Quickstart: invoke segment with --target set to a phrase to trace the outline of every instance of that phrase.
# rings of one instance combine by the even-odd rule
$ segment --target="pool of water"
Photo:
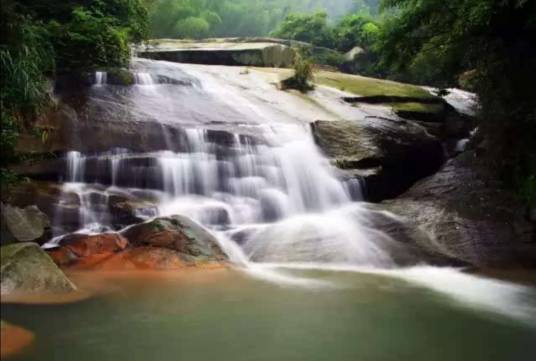
[[[37,335],[34,344],[12,360],[162,360],[230,360],[234,361],[279,360],[358,360],[362,361],[375,360],[530,360],[535,354],[536,327],[530,319],[514,313],[516,317],[489,309],[480,309],[429,286],[385,275],[334,271],[292,270],[287,272],[319,281],[308,285],[275,284],[235,270],[212,270],[158,275],[147,273],[140,276],[113,274],[80,274],[71,276],[80,284],[105,284],[106,292],[82,302],[64,305],[2,305],[2,318],[32,331]],[[535,295],[533,288],[522,296],[531,298]]]

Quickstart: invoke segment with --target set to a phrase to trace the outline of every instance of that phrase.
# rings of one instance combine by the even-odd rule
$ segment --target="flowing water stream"
[[[178,282],[176,291],[160,289],[157,296],[137,295],[149,305],[137,301],[115,318],[124,327],[129,321],[140,334],[145,326],[150,330],[160,322],[165,332],[191,333],[178,345],[164,345],[152,339],[139,342],[176,350],[178,357],[199,356],[238,360],[243,347],[257,355],[247,360],[368,359],[455,359],[451,349],[442,356],[437,349],[422,350],[438,357],[415,357],[417,353],[403,346],[403,332],[399,323],[408,322],[410,345],[425,335],[420,327],[443,327],[433,322],[444,322],[449,332],[429,337],[451,337],[455,332],[448,315],[450,311],[476,338],[479,331],[497,322],[519,336],[505,338],[506,350],[518,350],[534,332],[536,324],[536,292],[530,288],[464,274],[457,270],[424,266],[416,256],[376,225],[378,216],[402,223],[395,215],[372,209],[362,200],[360,183],[339,173],[315,146],[308,124],[313,120],[362,117],[379,109],[357,109],[340,102],[336,90],[320,87],[308,99],[277,90],[262,71],[244,71],[238,68],[176,64],[138,59],[134,61],[136,85],[127,90],[107,83],[106,73],[98,73],[90,95],[89,105],[104,110],[110,117],[99,121],[123,121],[128,125],[148,124],[161,133],[160,142],[146,150],[119,148],[102,152],[70,152],[65,156],[64,195],[77,194],[80,200],[77,224],[78,231],[89,233],[121,229],[110,213],[110,202],[115,197],[133,197],[149,200],[156,206],[140,209],[137,215],[140,219],[179,214],[191,217],[215,234],[233,263],[249,277],[234,272],[218,282],[195,286]],[[101,319],[99,330],[115,334],[105,346],[93,326],[82,327],[74,312],[67,312],[65,329],[80,327],[82,334],[74,340],[59,332],[75,346],[64,352],[80,352],[93,340],[101,345],[99,359],[110,359],[121,354],[110,344],[117,338],[132,337],[132,333]],[[110,299],[86,303],[81,310],[88,316],[103,306],[105,318],[119,302],[116,296]],[[245,334],[244,321],[267,338],[262,346]],[[56,243],[65,232],[66,215],[59,212],[55,218]],[[175,329],[162,320],[166,306],[173,316],[181,318]],[[395,324],[391,341],[376,334],[383,327],[386,334],[390,318]],[[189,345],[187,339],[196,335],[206,340],[209,349],[203,351],[199,340]],[[394,341],[393,354],[375,349],[386,345]],[[261,356],[271,342],[282,348]],[[330,357],[321,350],[322,341],[327,344],[326,350],[341,357]],[[419,307],[423,307],[424,319],[412,318]],[[282,323],[270,331],[270,316]],[[486,359],[487,352],[474,351],[475,359]],[[298,330],[312,327],[309,339]],[[143,351],[140,357],[127,353],[130,359],[148,359]],[[191,320],[178,315],[184,310],[191,312]],[[222,296],[222,304],[210,306],[204,296],[217,303]],[[197,330],[197,323],[218,329]],[[266,308],[266,314],[255,308],[252,301]],[[173,343],[171,335],[161,335],[163,341]],[[244,312],[231,321],[228,313]],[[503,334],[499,331],[489,337],[499,340]],[[362,337],[369,337],[373,345],[366,346]],[[216,325],[212,316],[223,319],[221,325]],[[11,311],[25,322],[15,306]],[[498,320],[485,318],[493,314],[500,315]],[[58,344],[59,339],[52,337],[47,341]],[[218,343],[212,354],[210,342]],[[230,296],[221,285],[229,285]],[[144,306],[154,310],[152,318]],[[178,359],[163,355],[160,360]],[[327,327],[326,332],[319,332],[317,327]],[[297,349],[292,352],[293,336]],[[233,344],[218,344],[225,339]],[[333,346],[348,349],[334,351]]]

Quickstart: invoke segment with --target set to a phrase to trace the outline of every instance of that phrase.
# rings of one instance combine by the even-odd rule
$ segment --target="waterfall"
[[[66,167],[64,195],[75,194],[77,198],[79,231],[96,232],[118,229],[110,212],[110,200],[117,197],[150,193],[161,216],[183,214],[199,222],[214,233],[234,262],[252,267],[259,264],[285,262],[291,264],[315,263],[355,266],[391,267],[397,265],[391,255],[394,249],[400,252],[400,245],[374,224],[373,219],[378,216],[362,202],[360,182],[341,176],[315,145],[308,122],[319,114],[305,106],[306,112],[302,114],[294,96],[280,91],[265,82],[239,75],[241,70],[215,68],[209,73],[190,65],[142,60],[135,60],[133,69],[136,85],[125,90],[106,84],[106,73],[97,73],[96,79],[101,88],[92,95],[90,104],[107,104],[107,114],[113,115],[126,103],[132,110],[128,125],[138,126],[149,119],[162,131],[160,150],[142,152],[123,149],[87,154],[71,151],[65,156]],[[60,214],[54,222],[59,230],[65,217]],[[331,104],[325,99],[327,109],[340,106],[338,101]],[[166,78],[162,83],[154,80]],[[349,107],[350,112],[359,111]]]
[[[95,74],[95,86],[100,87],[101,87],[107,83],[107,72],[101,71],[97,71]]]

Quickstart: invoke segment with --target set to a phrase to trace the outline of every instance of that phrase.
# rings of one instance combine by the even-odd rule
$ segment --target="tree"
[[[312,15],[302,14],[290,14],[271,35],[282,38],[308,42],[314,45],[332,48],[334,41],[332,32],[327,23],[327,14],[324,12],[320,12]]]
[[[391,0],[384,0],[384,6],[396,10],[396,15],[387,21],[380,40],[380,48],[384,63],[397,73],[426,74],[427,80],[443,86],[455,85],[459,75],[469,70],[473,71],[475,89],[480,98],[482,120],[479,128],[489,143],[488,162],[499,170],[502,178],[506,183],[525,191],[528,201],[536,204],[536,198],[533,193],[536,170],[536,94],[534,90],[536,76],[536,2],[527,0]]]
[[[357,46],[369,49],[373,46],[379,37],[380,27],[370,16],[362,13],[348,15],[339,22],[334,29],[334,34],[337,44],[337,48],[342,51],[348,51]]]

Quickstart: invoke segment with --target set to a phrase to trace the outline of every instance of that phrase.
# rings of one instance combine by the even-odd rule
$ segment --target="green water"
[[[236,271],[211,271],[210,275],[202,278],[186,276],[144,281],[129,279],[107,280],[114,290],[105,295],[74,304],[48,306],[2,305],[2,318],[30,329],[36,334],[36,342],[15,360],[111,360],[220,360],[224,361],[335,360],[363,361],[374,360],[532,360],[536,354],[536,328],[508,317],[463,307],[444,295],[391,278],[351,273],[316,272],[315,277],[336,282],[338,287],[319,288],[285,287],[255,279]]]

